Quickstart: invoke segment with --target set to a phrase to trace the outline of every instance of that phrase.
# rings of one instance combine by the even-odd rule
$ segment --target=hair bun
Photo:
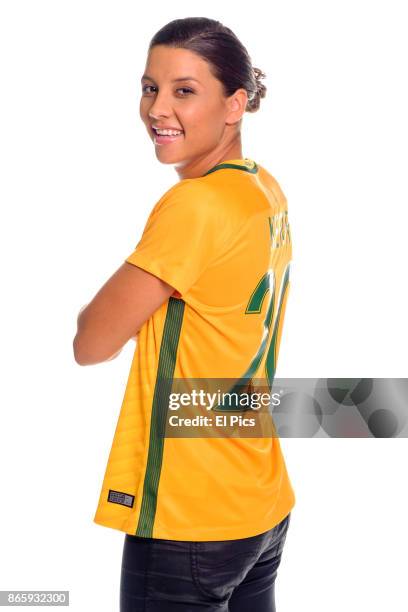
[[[266,77],[266,74],[260,69],[256,67],[253,67],[253,70],[255,75],[255,79],[258,80]]]
[[[264,84],[260,81],[266,77],[266,75],[262,70],[256,67],[253,67],[254,74],[258,92],[261,94],[261,97],[265,97],[261,93],[266,92],[266,88]]]
[[[267,76],[262,70],[258,68],[253,66],[252,68],[256,89],[252,94],[248,102],[247,110],[251,113],[259,109],[260,103],[260,99],[265,97],[267,89],[265,85],[260,81]]]

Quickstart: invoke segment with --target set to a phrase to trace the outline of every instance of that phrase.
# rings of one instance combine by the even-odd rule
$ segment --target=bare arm
[[[110,360],[117,356],[130,338],[137,340],[137,334],[142,326],[151,316],[174,292],[174,288],[152,274],[128,262],[124,262],[100,289],[91,302],[81,308],[77,320],[77,332],[73,341],[74,358],[79,365],[90,365]]]

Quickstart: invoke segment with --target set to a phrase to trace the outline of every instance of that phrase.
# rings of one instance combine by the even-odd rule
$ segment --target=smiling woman
[[[258,111],[260,99],[265,96],[266,88],[259,79],[266,77],[260,69],[252,67],[249,56],[243,46],[228,28],[214,29],[188,41],[169,40],[158,35],[151,41],[145,71],[141,79],[142,93],[140,104],[140,115],[155,146],[156,155],[160,162],[174,165],[180,179],[200,177],[211,167],[220,161],[242,157],[241,136],[242,113]],[[233,61],[240,62],[238,72],[230,69],[224,59],[224,52],[230,55]],[[232,39],[235,45],[229,44]]]
[[[173,432],[165,436],[172,386],[182,380],[193,393],[219,380],[227,381],[227,393],[242,381],[247,388],[271,389],[276,367],[289,288],[289,273],[292,251],[286,199],[276,179],[262,165],[242,154],[241,127],[244,113],[257,111],[267,89],[260,81],[265,75],[253,65],[246,49],[231,30],[215,20],[199,17],[173,20],[156,33],[150,43],[141,84],[140,115],[159,161],[173,166],[180,178],[154,204],[140,238],[123,263],[80,314],[73,348],[76,361],[85,366],[114,358],[131,337],[138,337],[94,519],[97,524],[124,532],[120,603],[121,611],[164,610],[275,611],[274,584],[295,498],[279,443],[268,425],[263,437],[248,436],[244,425],[254,419],[239,416],[240,435],[230,437],[196,432],[190,438]],[[201,424],[199,408],[190,421]]]

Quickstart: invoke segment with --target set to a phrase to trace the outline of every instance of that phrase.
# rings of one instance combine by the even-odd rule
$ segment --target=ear
[[[227,124],[234,124],[238,122],[242,117],[245,112],[248,100],[248,95],[246,89],[240,88],[235,91],[232,95],[227,98],[227,111],[226,120],[225,120]]]

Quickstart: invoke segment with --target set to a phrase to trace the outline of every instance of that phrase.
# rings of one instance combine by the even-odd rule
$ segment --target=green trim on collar
[[[225,162],[216,165],[205,173],[203,176],[205,176],[217,170],[225,168],[230,168],[242,170],[254,174],[258,172],[258,166],[254,160],[253,164],[254,164],[252,168],[247,167],[249,166],[232,163]]]

